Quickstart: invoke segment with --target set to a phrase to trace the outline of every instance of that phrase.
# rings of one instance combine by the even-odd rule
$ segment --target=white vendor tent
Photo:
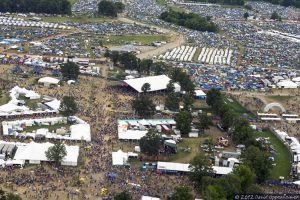
[[[148,196],[142,196],[141,200],[160,200],[160,198]]]
[[[170,162],[157,162],[157,169],[158,171],[167,172],[189,172],[190,170],[189,165],[190,167],[190,164],[186,164]]]
[[[61,81],[55,78],[49,77],[42,77],[44,78],[40,78],[38,81],[38,83],[40,83],[44,84],[44,86],[56,85]]]
[[[55,99],[53,101],[47,102],[44,104],[46,105],[52,109],[53,110],[59,110],[60,104],[61,102],[59,100]]]
[[[125,80],[123,81],[138,92],[140,93],[143,91],[141,90],[142,86],[146,83],[148,83],[150,84],[150,88],[149,92],[164,90],[167,88],[167,84],[169,83],[171,79],[165,75],[161,75],[157,76],[151,76],[147,77],[139,78]],[[180,91],[180,87],[179,85],[175,83],[174,85],[175,87],[175,92],[179,92]]]
[[[43,161],[49,161],[46,156],[45,152],[51,147],[53,146],[53,144],[48,142],[46,143],[38,143],[32,142],[28,144],[26,144],[23,146],[18,146],[18,148],[15,155],[14,160],[17,160],[26,162],[27,161],[31,164],[40,164],[42,160]],[[79,154],[79,147],[77,146],[69,146],[65,145],[67,153],[67,155],[62,159],[64,160],[60,163],[63,165],[73,166],[77,166],[77,161]]]
[[[70,139],[75,140],[84,140],[88,142],[92,141],[91,140],[90,129],[90,125],[88,124],[74,124],[76,125],[72,125],[71,124],[70,129],[71,132]]]
[[[297,84],[292,81],[288,80],[283,80],[285,81],[279,81],[281,82],[277,83],[277,85],[279,88],[292,89],[297,88],[298,86]]]
[[[233,170],[233,168],[228,167],[214,166],[212,167],[215,174],[220,175],[226,175],[232,172]]]
[[[128,154],[123,152],[122,150],[118,150],[117,152],[112,152],[112,165],[126,165],[128,160]]]

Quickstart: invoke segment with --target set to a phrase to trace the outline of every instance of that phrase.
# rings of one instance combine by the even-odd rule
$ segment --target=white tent
[[[293,89],[298,87],[298,85],[292,81],[288,80],[283,80],[285,81],[280,81],[278,84],[277,82],[277,86],[280,88]]]
[[[75,140],[84,140],[88,142],[90,142],[91,141],[90,126],[89,124],[74,124],[76,125],[71,125],[70,128],[71,133],[70,138],[70,139]]]
[[[190,167],[190,164],[186,164],[170,162],[157,162],[157,170],[162,171],[168,171],[185,172],[189,172],[190,170],[189,165]]]
[[[123,165],[127,164],[128,158],[128,154],[123,152],[122,150],[118,150],[117,152],[112,152],[112,164],[115,165]]]
[[[14,159],[14,160],[23,161],[27,161],[31,164],[40,164],[41,161],[49,161],[46,156],[45,152],[51,147],[53,146],[53,144],[48,142],[46,143],[38,143],[32,142],[28,144],[24,144],[23,146],[18,146]],[[65,145],[67,153],[67,155],[63,158],[62,165],[77,166],[77,161],[79,153],[79,147],[77,146],[69,146]]]
[[[139,78],[125,80],[123,81],[138,92],[140,93],[143,91],[141,90],[142,86],[146,83],[148,83],[150,84],[150,88],[149,92],[156,91],[164,90],[167,88],[167,84],[169,83],[171,79],[165,75],[161,75],[157,76],[151,76],[147,77]],[[175,91],[180,91],[180,87],[178,84],[174,84],[175,88]]]
[[[142,196],[141,200],[160,200],[160,198],[148,196]]]
[[[59,100],[55,99],[54,100],[46,103],[45,104],[50,107],[50,108],[54,110],[58,110],[60,106],[60,102],[61,103]]]
[[[38,83],[40,83],[44,84],[44,86],[56,85],[61,81],[55,78],[49,77],[42,77],[44,78],[40,78],[38,81]]]

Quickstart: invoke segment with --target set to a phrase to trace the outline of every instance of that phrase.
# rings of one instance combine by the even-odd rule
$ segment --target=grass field
[[[166,3],[166,1],[164,0],[156,0],[157,4],[161,5],[165,5]]]
[[[70,125],[66,124],[55,124],[53,125],[42,125],[38,126],[40,125],[27,126],[23,131],[27,132],[31,132],[35,130],[43,128],[47,128],[50,132],[55,131],[60,128],[64,127],[68,129],[69,129]]]
[[[93,17],[91,17],[83,15],[79,15],[81,16],[74,16],[68,17],[70,16],[54,17],[42,17],[43,21],[48,22],[66,22],[83,23],[98,23],[103,22],[110,21],[114,20],[111,18]]]
[[[75,4],[77,0],[68,0],[72,6],[73,5]]]
[[[4,93],[2,95],[1,93],[0,100],[0,105],[3,105],[9,102],[10,100],[10,98],[8,94]]]
[[[174,6],[170,6],[170,7],[173,11],[180,12],[185,12],[185,9],[184,9],[180,7]]]
[[[276,101],[283,102],[288,100],[292,98],[292,96],[266,96],[269,98]]]
[[[135,43],[143,45],[149,45],[153,42],[160,41],[167,41],[169,40],[167,36],[163,35],[134,35],[130,36],[111,36],[107,38],[106,39],[106,40],[109,39],[109,43],[108,41],[107,44],[126,44],[135,42]],[[104,43],[106,43],[105,41]]]
[[[183,138],[183,141],[179,143],[178,143],[177,147],[178,151],[177,154],[175,154],[171,156],[166,160],[170,162],[189,163],[200,151],[200,146],[206,138],[199,138]],[[190,152],[185,152],[183,149],[186,148],[190,148]]]
[[[226,97],[224,97],[224,100],[225,104],[226,104],[232,108],[237,114],[242,115],[245,113],[248,114],[249,117],[254,118],[255,118],[255,115],[244,108],[240,103],[233,99],[228,100],[230,99]]]
[[[284,176],[282,177],[288,178],[289,176],[290,168],[291,158],[290,154],[288,150],[284,145],[273,133],[269,131],[267,131],[260,133],[256,133],[256,137],[267,137],[271,138],[269,140],[273,146],[276,150],[277,153],[274,158],[275,158],[276,167],[275,165],[273,169],[272,169],[270,178],[273,180],[278,180],[279,176]]]

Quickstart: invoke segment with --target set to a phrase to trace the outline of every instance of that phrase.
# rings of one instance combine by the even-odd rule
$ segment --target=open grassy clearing
[[[186,12],[185,9],[184,9],[180,7],[174,6],[170,6],[171,9],[176,12]]]
[[[122,44],[135,43],[143,45],[149,45],[154,42],[159,41],[169,41],[169,39],[167,36],[163,35],[132,35],[128,36],[110,36],[104,40],[107,40],[103,42],[106,44]]]
[[[281,102],[285,102],[291,99],[293,97],[291,96],[267,96],[267,98],[277,101]]]
[[[7,93],[3,93],[2,95],[1,93],[0,100],[0,105],[2,105],[7,104],[10,100],[10,98],[8,94]]]
[[[157,4],[162,5],[166,5],[166,1],[164,0],[156,0]]]
[[[250,117],[253,118],[255,117],[253,113],[250,112],[246,109],[238,102],[235,100],[230,98],[224,97],[224,101],[229,107],[233,109],[233,111],[240,115],[246,114]]]
[[[38,129],[47,128],[50,132],[55,131],[60,128],[66,128],[68,130],[70,126],[69,124],[61,124],[57,123],[59,124],[49,125],[39,125],[27,126],[23,131],[27,132],[31,132],[36,130]]]
[[[290,168],[291,158],[290,154],[288,150],[284,145],[272,132],[268,131],[265,131],[261,133],[257,132],[256,134],[256,138],[261,137],[271,138],[269,140],[275,149],[276,151],[276,155],[274,156],[275,160],[276,166],[272,169],[270,177],[273,180],[278,180],[279,176],[284,176],[282,177],[288,178],[289,176]]]
[[[76,0],[68,0],[72,6],[73,5],[78,1]]]
[[[78,16],[65,16],[57,17],[59,16],[53,17],[42,17],[42,20],[46,22],[66,22],[83,23],[98,23],[110,21],[114,20],[111,18],[93,17],[85,16],[86,15],[82,15]]]

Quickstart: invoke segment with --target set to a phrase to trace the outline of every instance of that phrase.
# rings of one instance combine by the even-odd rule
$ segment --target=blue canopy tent
[[[12,71],[12,73],[17,74],[21,73],[22,71],[21,67],[20,66],[16,66]]]
[[[58,70],[53,70],[52,73],[53,76],[60,76],[60,71]]]
[[[42,69],[39,67],[35,67],[32,71],[33,74],[41,74],[42,73]]]

